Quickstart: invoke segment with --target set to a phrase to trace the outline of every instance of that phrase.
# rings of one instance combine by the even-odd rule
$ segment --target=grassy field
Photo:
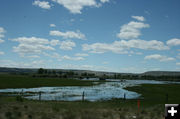
[[[118,99],[114,99],[107,101],[90,102],[86,101],[67,102],[63,101],[35,101],[31,100],[23,99],[23,101],[18,101],[16,97],[10,97],[0,96],[0,119],[164,119],[164,103],[180,103],[180,94],[179,92],[180,88],[180,84],[143,84],[143,85],[125,88],[128,90],[137,92],[143,95],[139,98],[140,102],[140,106],[139,111],[137,105],[137,99],[128,100]],[[0,88],[23,88],[45,86],[91,86],[93,82],[89,81],[81,81],[69,79],[47,78],[34,78],[26,76],[0,75]],[[166,98],[168,94],[168,99]]]
[[[69,79],[52,78],[43,78],[35,77],[20,75],[14,75],[0,74],[0,89],[7,88],[28,88],[39,87],[52,86],[50,87],[55,86],[89,86],[93,85],[93,82],[91,81],[85,81]]]
[[[168,94],[169,100],[168,98],[168,103],[180,103],[180,95],[179,91],[180,89],[180,85],[174,84],[170,85],[170,84],[163,85],[159,84],[154,85],[150,84],[145,84],[140,86],[132,87],[127,88],[128,90],[135,91],[142,94],[140,102],[140,110],[138,111],[137,103],[137,99],[129,100],[117,99],[113,99],[108,101],[90,102],[86,101],[82,102],[78,102],[48,101],[39,101],[25,100],[22,102],[16,101],[16,97],[0,97],[0,119],[134,119],[132,118],[141,119],[164,119],[164,104],[167,103],[166,94]]]
[[[137,108],[138,107],[131,105],[133,106],[127,105],[129,106],[121,106],[121,104],[125,102],[116,101],[100,102],[51,102],[53,101],[46,102],[40,101],[42,102],[36,101],[32,101],[16,102],[14,98],[7,98],[9,99],[5,98],[0,100],[2,104],[1,103],[0,110],[0,118],[3,119],[133,119],[134,116],[138,119],[163,119],[164,110],[165,109],[161,107],[164,105],[160,105],[152,106],[148,108],[144,108],[142,107],[139,112]],[[127,103],[132,103],[130,102],[126,102]],[[3,102],[4,99],[4,104]]]
[[[140,86],[131,87],[125,88],[128,90],[137,92],[143,95],[140,97],[142,98],[141,101],[142,105],[145,106],[150,107],[148,106],[159,104],[163,104],[167,103],[172,104],[180,104],[180,91],[179,93],[180,88],[180,84],[143,84]]]

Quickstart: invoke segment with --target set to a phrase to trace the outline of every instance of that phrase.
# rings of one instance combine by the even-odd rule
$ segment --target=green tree
[[[51,70],[48,70],[48,74],[51,74],[52,73]]]
[[[48,73],[47,69],[44,69],[44,74],[47,74]]]
[[[38,74],[43,74],[44,73],[44,69],[43,68],[39,68],[41,69],[38,69]]]
[[[56,71],[54,70],[51,72],[54,74],[56,74]]]

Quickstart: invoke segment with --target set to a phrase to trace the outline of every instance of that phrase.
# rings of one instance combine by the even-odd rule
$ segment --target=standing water
[[[124,98],[124,94],[125,94],[127,99],[133,99],[137,98],[142,94],[139,94],[135,92],[129,91],[124,89],[125,87],[129,87],[141,84],[161,84],[170,83],[168,82],[163,81],[143,80],[127,80],[123,82],[119,80],[108,80],[108,82],[105,82],[101,84],[92,86],[73,86],[53,87],[45,87],[33,88],[29,88],[9,89],[1,89],[0,92],[9,93],[17,93],[23,91],[25,95],[25,98],[30,99],[38,100],[39,98],[39,93],[37,92],[42,92],[41,95],[41,100],[50,100],[69,101],[75,101],[82,100],[82,95],[84,91],[84,99],[89,101],[108,100],[114,98]]]

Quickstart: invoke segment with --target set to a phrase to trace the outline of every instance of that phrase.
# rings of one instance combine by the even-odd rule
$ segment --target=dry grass
[[[75,103],[69,102],[46,102],[30,101],[18,102],[15,100],[13,101],[9,101],[2,104],[1,102],[0,113],[0,119],[163,119],[164,110],[160,110],[162,105],[154,106],[153,106],[149,108],[145,108],[141,109],[139,113],[135,107],[130,108],[126,107],[105,107],[105,102],[97,106],[94,106],[95,104],[91,102],[74,102]],[[83,104],[84,103],[84,105],[88,105],[88,107],[84,106],[82,106]],[[76,109],[75,105],[76,106],[78,107]],[[93,106],[89,106],[92,104]]]

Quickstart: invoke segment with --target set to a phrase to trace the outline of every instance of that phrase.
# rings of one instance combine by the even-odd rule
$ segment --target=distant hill
[[[71,71],[78,74],[85,73],[85,72],[88,73],[93,73],[97,76],[107,75],[108,76],[112,76],[116,74],[117,75],[123,75],[121,76],[125,75],[134,76],[132,75],[145,76],[180,76],[180,72],[174,71],[150,71],[143,73],[139,74],[131,73],[123,73],[111,72],[95,71],[87,70],[83,70],[67,69],[46,69],[49,70],[55,70],[57,73],[58,71],[65,72],[69,72]],[[0,67],[0,73],[35,73],[39,70],[36,68],[37,69],[33,68],[35,69],[31,68],[12,68],[4,67]]]
[[[151,71],[147,72],[140,74],[142,75],[145,76],[143,75],[152,76],[180,76],[180,72],[174,71]]]
[[[0,67],[0,73],[33,73],[37,72],[38,69],[22,68],[10,68],[4,67]]]

